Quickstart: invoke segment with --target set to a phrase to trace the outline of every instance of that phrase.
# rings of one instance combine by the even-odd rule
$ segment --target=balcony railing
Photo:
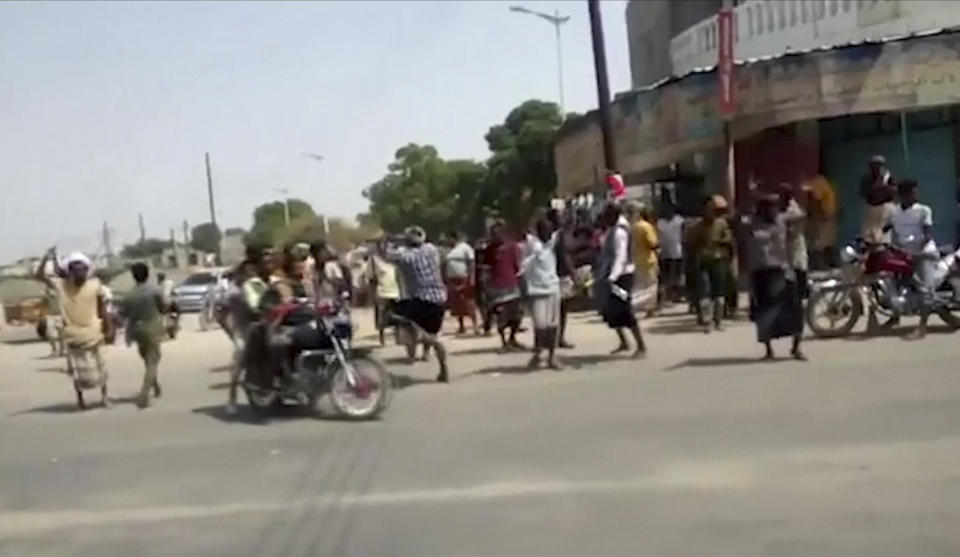
[[[758,58],[869,39],[875,39],[960,25],[960,1],[950,0],[749,0],[734,8],[734,55],[737,60]],[[697,68],[716,65],[718,41],[716,19],[713,15],[680,33],[671,40],[671,58],[673,74],[679,76]]]

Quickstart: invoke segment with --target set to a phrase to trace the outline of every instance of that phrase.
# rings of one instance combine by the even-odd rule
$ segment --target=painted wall
[[[818,174],[820,167],[820,155],[819,130],[816,122],[805,122],[767,130],[735,143],[736,182],[737,186],[738,206],[746,209],[750,182],[755,179],[759,184],[773,186],[784,182],[797,185]]]
[[[935,234],[939,244],[954,244],[958,216],[956,196],[957,180],[954,135],[954,123],[944,122],[943,111],[932,110],[915,112],[908,115],[907,152],[910,158],[908,164],[900,132],[898,115],[892,114],[884,116],[867,115],[824,121],[821,125],[823,172],[837,190],[841,214],[839,233],[839,242],[846,242],[859,235],[863,204],[858,192],[860,178],[866,172],[866,163],[870,156],[877,154],[884,156],[895,179],[914,178],[920,183],[919,195],[921,202],[931,206],[934,213]],[[938,118],[942,125],[936,125]]]

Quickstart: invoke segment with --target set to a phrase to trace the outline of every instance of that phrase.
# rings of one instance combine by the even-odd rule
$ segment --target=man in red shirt
[[[520,246],[506,235],[503,222],[499,220],[490,227],[490,243],[485,251],[484,258],[490,273],[488,288],[488,304],[496,316],[496,324],[504,349],[524,349],[516,338],[522,318],[521,294],[518,275],[520,268],[521,253]]]

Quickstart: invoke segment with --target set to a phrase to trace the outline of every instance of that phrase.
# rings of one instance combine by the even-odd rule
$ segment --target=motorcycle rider
[[[931,208],[917,201],[917,182],[910,178],[897,183],[898,203],[891,210],[884,230],[892,230],[892,244],[913,257],[916,273],[922,284],[923,303],[921,307],[919,327],[909,335],[910,340],[924,338],[934,292],[934,277],[938,252],[933,236],[933,212]]]

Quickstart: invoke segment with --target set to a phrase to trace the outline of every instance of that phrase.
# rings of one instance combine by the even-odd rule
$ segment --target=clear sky
[[[117,244],[137,239],[137,212],[143,212],[148,235],[166,238],[186,218],[192,225],[208,220],[203,153],[211,153],[220,226],[249,226],[254,206],[282,196],[275,191],[283,187],[327,215],[352,216],[366,208],[361,191],[383,174],[396,149],[409,141],[434,144],[445,158],[486,158],[484,133],[514,106],[529,98],[558,99],[554,31],[546,21],[508,11],[512,3],[572,16],[563,30],[566,109],[583,112],[597,105],[586,1],[489,0],[470,2],[206,2],[0,3],[0,263],[39,251],[56,241],[62,249],[98,250],[101,221],[109,221]],[[630,83],[623,1],[602,2],[612,92],[628,89]],[[304,150],[325,155],[323,163],[300,155]]]

